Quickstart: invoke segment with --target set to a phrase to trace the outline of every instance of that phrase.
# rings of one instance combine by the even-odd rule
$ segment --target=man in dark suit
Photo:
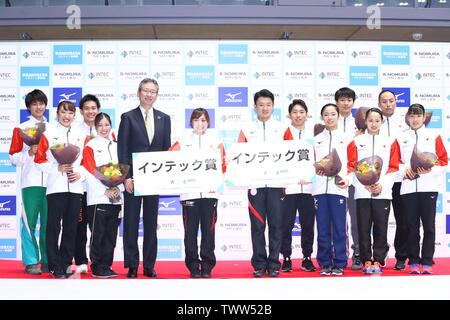
[[[138,233],[141,206],[143,202],[143,226],[144,230],[143,247],[143,259],[144,275],[150,277],[156,277],[157,275],[154,269],[157,253],[157,220],[159,201],[159,195],[143,196],[134,196],[132,153],[137,152],[167,151],[171,144],[171,126],[170,117],[166,114],[153,108],[154,103],[157,99],[159,87],[157,81],[153,79],[146,78],[141,81],[137,92],[140,104],[137,108],[122,114],[118,134],[118,159],[120,163],[128,164],[131,166],[125,182],[123,238],[124,248],[124,265],[128,270],[127,277],[132,278],[137,277],[139,262]]]

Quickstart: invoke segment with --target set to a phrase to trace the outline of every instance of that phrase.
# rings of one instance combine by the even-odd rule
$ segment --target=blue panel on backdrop
[[[185,66],[185,85],[215,85],[215,70],[214,66]]]
[[[17,247],[17,243],[16,239],[0,239],[0,259],[7,259],[16,258]]]
[[[219,99],[218,104],[219,107],[248,107],[248,87],[218,87],[218,95]]]
[[[350,66],[349,72],[350,86],[378,86],[378,66]]]
[[[408,45],[394,46],[388,45],[384,45],[381,47],[382,51],[382,64],[385,65],[409,65],[410,63],[410,48]]]
[[[42,86],[49,86],[49,66],[34,66],[32,67],[21,67],[21,77],[20,86],[33,86],[37,87]]]
[[[248,64],[248,45],[244,44],[219,44],[219,64]]]
[[[82,64],[82,58],[83,50],[82,45],[54,45],[53,56],[53,64]]]
[[[389,90],[393,92],[395,94],[396,98],[396,106],[401,107],[409,107],[410,105],[410,88],[390,87],[383,87],[382,90]]]

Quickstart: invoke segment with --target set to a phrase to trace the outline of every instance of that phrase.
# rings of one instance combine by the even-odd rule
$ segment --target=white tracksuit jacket
[[[84,137],[77,128],[67,128],[63,126],[59,122],[56,124],[49,124],[38,146],[38,150],[35,157],[35,161],[38,165],[39,169],[48,174],[47,190],[47,194],[67,192],[83,194],[83,181],[85,178],[85,169],[80,165],[82,157],[82,153],[84,145]],[[70,183],[66,174],[58,171],[58,163],[51,153],[50,148],[58,143],[70,143],[79,147],[80,151],[78,157],[72,165],[74,172],[80,172],[81,178],[75,182]]]
[[[404,169],[411,166],[410,161],[413,150],[417,143],[417,149],[422,152],[430,152],[436,154],[438,158],[437,162],[429,173],[421,175],[418,179],[410,180],[405,178],[402,182],[400,194],[404,194],[416,192],[437,192],[442,191],[445,172],[448,161],[448,157],[447,152],[441,137],[435,130],[426,128],[424,125],[416,131],[410,129],[404,132],[398,139],[401,151],[401,159],[400,172],[404,178]]]
[[[347,168],[347,147],[350,141],[350,139],[346,133],[337,129],[332,131],[325,129],[321,133],[314,137],[315,161],[319,161],[326,156],[335,148],[341,161],[342,166],[340,172],[337,174],[344,179],[348,179]],[[348,197],[348,188],[342,189],[337,187],[333,178],[317,175],[316,180],[313,184],[313,195],[324,194],[333,194]]]
[[[19,132],[19,128],[24,129],[28,127],[31,127],[40,122],[40,121],[31,116],[29,120],[20,124],[19,126],[14,129],[12,140],[9,152],[11,163],[21,169],[21,189],[28,187],[35,186],[47,187],[47,174],[41,171],[34,161],[34,156],[30,156],[28,153],[30,147],[24,143]],[[48,126],[48,122],[44,121],[47,129]]]
[[[371,198],[372,194],[366,189],[364,185],[360,183],[355,174],[357,162],[367,157],[378,156],[382,159],[383,163],[380,178],[378,182],[382,187],[381,193],[373,199],[392,199],[392,188],[394,180],[398,173],[400,157],[400,148],[397,141],[394,137],[389,137],[365,133],[354,138],[347,148],[348,162],[348,168],[350,183],[355,186],[355,199]]]
[[[111,204],[109,199],[105,194],[105,190],[110,189],[94,176],[94,168],[107,164],[110,162],[118,163],[117,148],[117,142],[104,138],[100,136],[96,136],[87,143],[83,151],[83,157],[82,164],[86,171],[86,178],[85,182],[87,194],[87,206],[98,204]],[[122,192],[124,189],[123,184],[117,186]]]

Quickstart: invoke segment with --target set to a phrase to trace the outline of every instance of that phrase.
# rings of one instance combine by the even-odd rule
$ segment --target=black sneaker
[[[111,269],[108,270],[108,271],[110,275],[110,277],[116,277],[119,275]]]
[[[277,270],[268,270],[268,272],[267,272],[269,277],[278,277],[279,275],[279,271]]]
[[[282,272],[292,272],[292,261],[289,256],[285,257],[284,258],[281,269]]]
[[[352,258],[352,263],[351,270],[361,270],[363,268],[363,264],[361,260],[359,255],[354,255]]]
[[[332,267],[330,266],[325,266],[321,268],[320,275],[328,276],[332,274]]]
[[[343,275],[344,271],[343,272],[343,268],[335,266],[333,266],[331,271],[331,275],[339,276]]]
[[[310,257],[305,257],[302,262],[301,269],[302,270],[309,272],[313,272],[317,270],[316,269]]]
[[[207,270],[202,270],[201,273],[201,277],[204,278],[211,278],[211,271]]]
[[[71,274],[70,275],[67,273],[55,271],[53,271],[51,272],[54,278],[57,279],[65,279],[69,278]]]
[[[405,269],[405,261],[403,260],[397,260],[397,261],[394,267],[394,270],[400,270],[400,271]]]
[[[264,277],[265,273],[265,270],[256,270],[253,272],[253,276],[259,278]]]
[[[93,270],[92,272],[92,276],[96,278],[107,278],[114,277],[109,269],[101,269],[99,270]]]
[[[199,278],[201,277],[201,273],[199,269],[194,269],[196,270],[192,270],[190,273],[190,277],[193,278]]]

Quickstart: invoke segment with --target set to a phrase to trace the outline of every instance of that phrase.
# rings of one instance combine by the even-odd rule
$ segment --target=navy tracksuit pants
[[[347,266],[348,253],[347,246],[348,246],[346,217],[347,205],[346,197],[333,194],[320,194],[314,196],[315,201],[318,238],[317,262],[322,267],[331,266],[335,266],[343,268]]]

